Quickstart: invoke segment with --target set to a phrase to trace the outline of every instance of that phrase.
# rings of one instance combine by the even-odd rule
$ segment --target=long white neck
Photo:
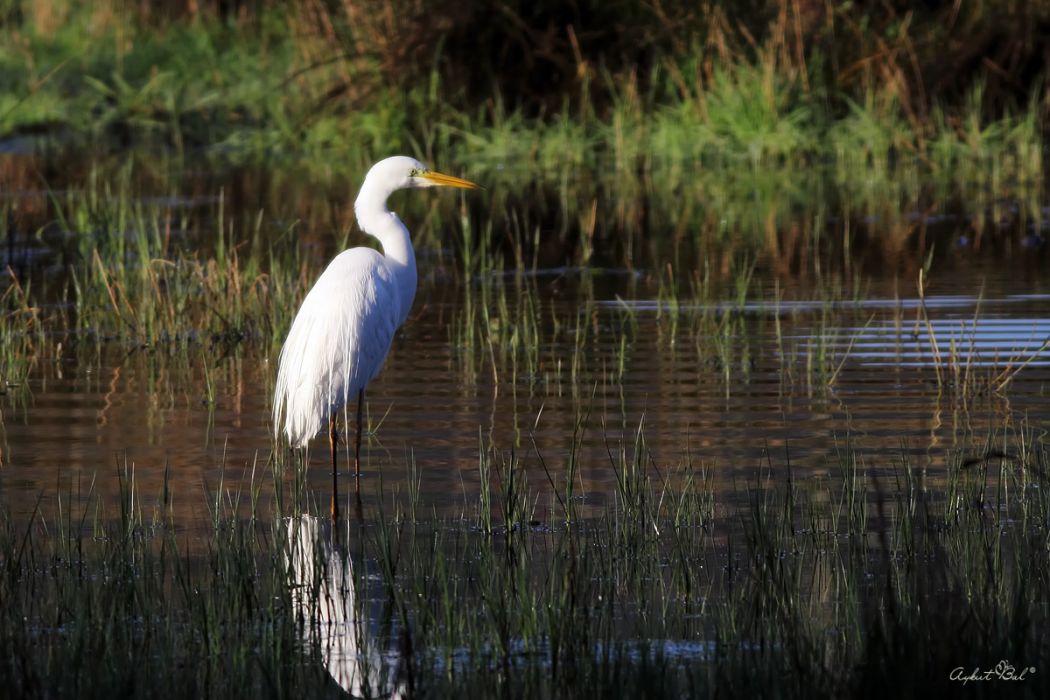
[[[401,301],[400,318],[401,324],[406,319],[413,303],[417,284],[417,271],[413,247],[411,241],[409,231],[396,215],[387,208],[386,200],[391,192],[378,187],[366,179],[355,203],[355,212],[361,229],[379,240],[383,249],[385,258],[392,272],[399,291]]]

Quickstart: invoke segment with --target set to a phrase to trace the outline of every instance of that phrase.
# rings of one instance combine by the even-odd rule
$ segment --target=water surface
[[[834,475],[851,449],[871,478],[891,474],[904,454],[936,485],[954,460],[998,450],[1008,432],[1044,432],[1050,420],[1046,386],[1050,378],[1050,288],[1045,281],[1046,253],[1024,224],[979,247],[972,244],[971,222],[933,210],[928,240],[894,240],[890,249],[877,245],[881,221],[866,220],[863,234],[842,234],[843,217],[800,258],[781,245],[750,258],[746,285],[730,266],[704,293],[695,282],[710,263],[703,243],[681,245],[670,287],[658,256],[623,265],[569,264],[497,273],[465,273],[457,267],[455,246],[420,251],[421,283],[414,309],[368,395],[369,427],[361,486],[366,502],[376,502],[378,492],[409,491],[414,463],[423,505],[442,515],[476,507],[480,490],[479,452],[513,461],[528,479],[538,520],[558,509],[549,481],[562,485],[570,453],[579,456],[577,499],[585,515],[615,501],[617,455],[633,455],[642,431],[645,468],[669,474],[686,465],[705,470],[727,500],[762,469],[787,470],[809,480]],[[15,518],[56,513],[63,498],[95,503],[104,516],[115,516],[123,482],[149,507],[168,489],[177,520],[189,527],[206,519],[206,504],[218,494],[230,502],[255,482],[264,508],[272,505],[274,448],[270,415],[277,343],[249,342],[229,347],[204,342],[185,349],[67,341],[58,359],[36,362],[23,385],[8,387],[3,397],[1,497]],[[165,181],[164,204],[205,223],[224,199],[228,211],[281,210],[287,181],[277,187],[266,173],[227,181],[216,174]],[[352,188],[342,183],[293,208],[323,213],[306,220],[302,234],[275,215],[270,234],[305,251],[308,262],[329,258],[336,241],[323,231],[346,225]],[[7,263],[59,280],[63,267],[53,223],[40,236],[8,235]],[[306,478],[312,499],[325,504],[331,491],[325,438],[313,442]],[[47,198],[37,190],[21,190],[8,196],[21,220],[48,219]],[[917,274],[927,256],[919,243],[934,250],[921,296]],[[667,246],[667,232],[651,231],[655,251]],[[842,248],[843,235],[857,235],[852,254]],[[785,240],[794,235],[790,219],[780,231]],[[350,487],[350,465],[344,461],[343,484]],[[285,469],[280,478],[290,487],[295,475]]]

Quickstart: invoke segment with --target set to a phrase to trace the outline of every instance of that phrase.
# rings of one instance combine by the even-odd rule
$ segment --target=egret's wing
[[[291,445],[303,446],[320,431],[332,413],[339,410],[373,379],[382,366],[399,322],[401,305],[398,291],[388,264],[379,252],[367,248],[355,248],[343,252],[332,261],[303,301],[282,349],[275,393],[274,416],[275,431],[279,431],[282,425]]]

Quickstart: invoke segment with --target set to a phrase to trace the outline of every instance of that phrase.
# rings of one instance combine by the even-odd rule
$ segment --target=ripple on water
[[[953,451],[977,448],[1004,425],[1045,424],[1050,416],[1046,387],[1050,381],[1048,294],[999,283],[998,293],[930,295],[923,301],[875,294],[865,301],[757,300],[743,304],[679,305],[675,336],[667,329],[667,306],[651,300],[598,301],[587,321],[573,375],[577,308],[562,276],[556,296],[542,277],[536,284],[540,342],[534,367],[512,349],[479,345],[470,353],[455,344],[456,299],[421,304],[393,348],[384,370],[369,388],[363,488],[407,491],[414,459],[423,500],[439,514],[477,501],[479,444],[523,468],[541,511],[549,506],[547,469],[559,484],[571,453],[578,455],[580,488],[586,509],[614,499],[616,461],[634,455],[636,430],[643,425],[647,460],[664,471],[687,463],[712,470],[717,488],[738,489],[741,479],[772,463],[819,475],[836,470],[843,448],[855,449],[872,469],[889,468],[905,453],[942,468]],[[134,471],[136,487],[144,497],[160,494],[168,478],[178,517],[200,517],[201,494],[218,487],[235,488],[263,476],[273,447],[270,423],[272,362],[251,348],[210,363],[207,378],[198,359],[109,350],[93,361],[38,365],[25,388],[4,396],[4,461],[0,485],[16,515],[26,516],[34,507],[33,491],[52,501],[56,484],[68,492],[92,480],[93,493],[104,500],[120,497],[119,475]],[[322,503],[330,487],[326,439],[312,443],[307,481]],[[710,337],[697,320],[709,311],[738,314],[726,342]],[[972,391],[962,391],[937,371],[966,372]],[[1023,365],[1005,394],[993,390],[996,378]],[[636,331],[621,338],[623,307],[632,310]],[[445,299],[448,293],[422,287],[420,298]]]

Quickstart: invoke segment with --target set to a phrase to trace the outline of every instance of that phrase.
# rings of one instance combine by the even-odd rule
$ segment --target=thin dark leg
[[[356,476],[359,481],[360,474],[360,455],[361,447],[362,427],[363,405],[365,392],[363,388],[359,391],[357,415],[357,425],[355,455],[355,464]]]
[[[354,499],[354,515],[359,524],[363,522],[363,507],[359,485],[355,490]]]
[[[337,464],[337,455],[338,433],[336,426],[336,417],[333,415],[330,419],[330,428],[329,433],[332,462],[333,488],[331,506],[331,516],[334,521],[338,519],[338,488],[337,477],[338,473]]]

